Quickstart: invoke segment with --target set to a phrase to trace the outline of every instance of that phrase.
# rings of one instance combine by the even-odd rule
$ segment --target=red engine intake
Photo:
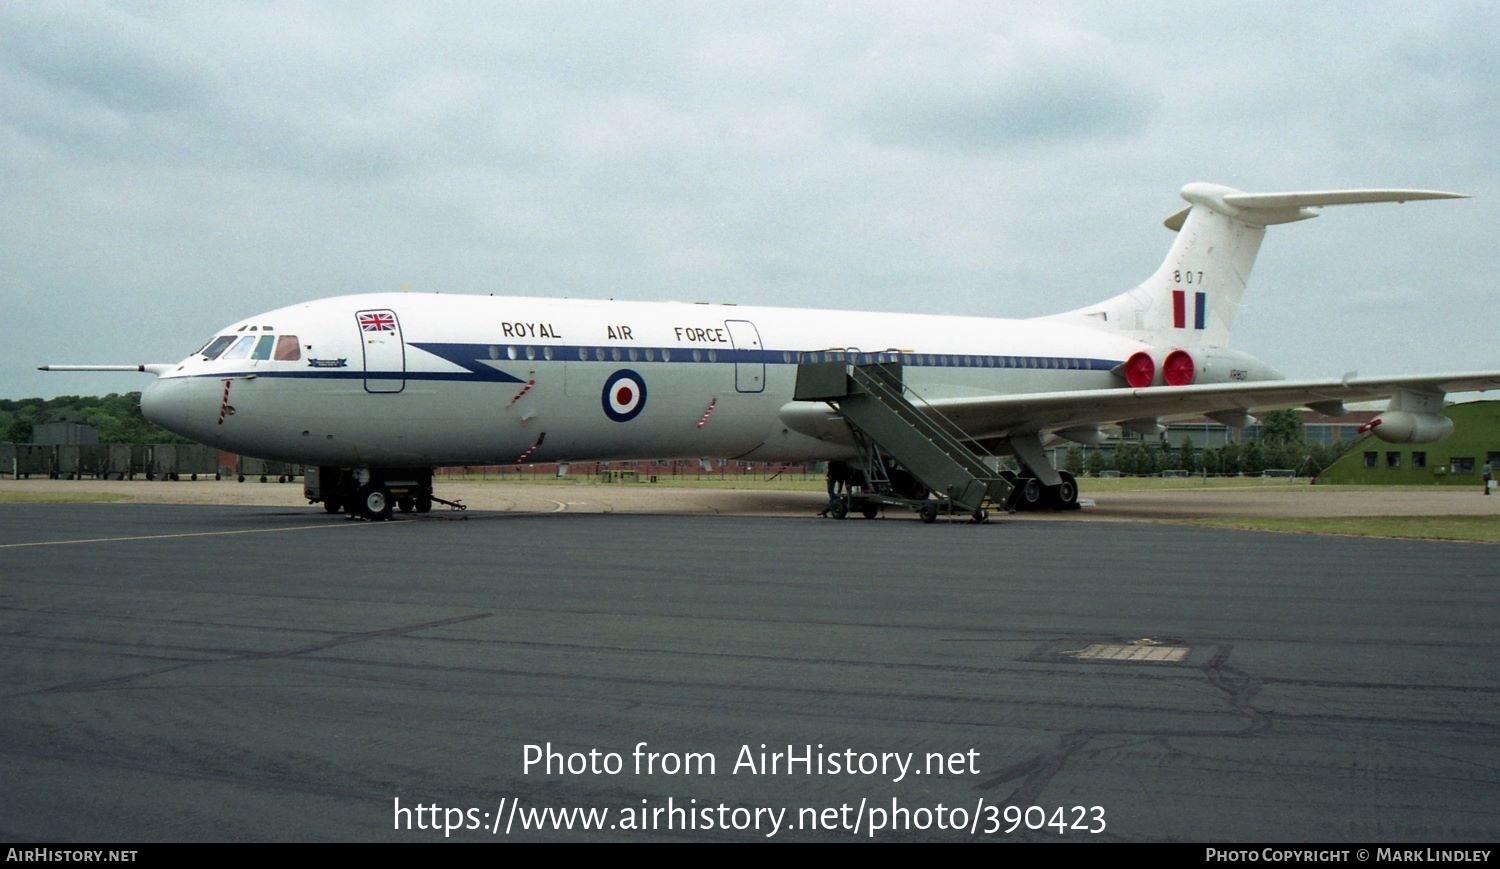
[[[1184,350],[1178,349],[1172,351],[1166,358],[1163,365],[1163,378],[1167,385],[1174,386],[1183,386],[1192,384],[1196,375],[1196,365],[1191,355]]]
[[[1155,378],[1156,368],[1154,360],[1145,351],[1138,351],[1130,356],[1126,361],[1124,371],[1125,380],[1130,387],[1141,388],[1150,386]]]

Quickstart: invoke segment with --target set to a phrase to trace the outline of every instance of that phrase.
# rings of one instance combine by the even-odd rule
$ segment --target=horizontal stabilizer
[[[1403,203],[1408,201],[1470,198],[1467,194],[1439,191],[1411,189],[1360,189],[1251,193],[1202,182],[1184,186],[1182,196],[1195,205],[1201,205],[1251,225],[1262,226],[1299,221],[1318,216],[1310,209],[1328,206],[1381,203]],[[1172,215],[1163,222],[1166,227],[1175,231],[1180,231],[1192,206]]]
[[[1277,209],[1375,203],[1402,203],[1407,201],[1470,198],[1466,194],[1438,191],[1403,189],[1352,189],[1341,190],[1268,193],[1229,193],[1222,196],[1225,202],[1240,208],[1255,209]]]

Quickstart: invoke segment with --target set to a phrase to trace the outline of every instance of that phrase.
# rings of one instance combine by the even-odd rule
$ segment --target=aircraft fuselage
[[[419,466],[678,457],[718,457],[794,461],[848,457],[853,445],[840,425],[809,425],[810,416],[784,413],[792,399],[798,362],[851,357],[900,359],[907,383],[927,399],[1117,387],[1124,384],[1114,371],[1143,343],[1084,325],[1046,321],[697,304],[406,294],[371,294],[329,298],[257,315],[220,331],[214,342],[165,373],[143,393],[142,409],[151,420],[199,442],[258,457],[319,465]]]

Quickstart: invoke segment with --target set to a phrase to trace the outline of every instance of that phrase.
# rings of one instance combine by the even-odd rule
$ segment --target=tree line
[[[68,395],[50,399],[30,398],[16,400],[0,399],[0,442],[30,443],[37,425],[52,422],[72,422],[86,424],[98,429],[100,443],[192,443],[144,419],[140,409],[140,392],[112,393],[102,397]]]

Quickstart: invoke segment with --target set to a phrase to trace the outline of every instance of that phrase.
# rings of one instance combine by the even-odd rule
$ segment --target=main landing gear
[[[1014,488],[1007,504],[1007,509],[1019,511],[1056,510],[1073,510],[1080,509],[1077,483],[1073,475],[1066,471],[1057,471],[1061,482],[1050,486],[1043,483],[1039,478],[1028,471],[1020,472],[1002,471],[1001,476],[1011,483]]]
[[[326,512],[332,514],[343,512],[350,518],[381,521],[391,519],[394,512],[424,514],[431,511],[434,503],[442,503],[456,510],[467,510],[464,505],[433,496],[431,469],[340,468],[321,465],[315,474],[309,473],[305,479],[305,495],[313,504],[321,501]]]

